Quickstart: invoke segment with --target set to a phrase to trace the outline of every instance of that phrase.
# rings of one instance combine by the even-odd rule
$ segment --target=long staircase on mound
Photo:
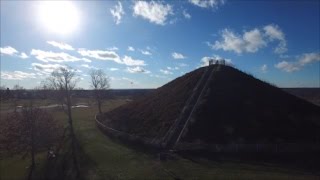
[[[192,94],[185,104],[179,116],[169,130],[163,139],[162,143],[167,150],[173,149],[176,144],[180,139],[183,134],[185,129],[188,127],[188,123],[192,115],[204,93],[205,89],[207,89],[208,84],[214,73],[216,69],[216,68],[220,68],[220,65],[209,65],[205,70],[197,84],[193,90]]]

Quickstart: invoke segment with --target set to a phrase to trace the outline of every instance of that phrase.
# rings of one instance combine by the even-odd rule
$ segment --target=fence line
[[[194,143],[178,142],[176,145],[174,150],[178,151],[193,150],[205,150],[211,152],[218,152],[241,153],[246,152],[269,153],[273,153],[294,152],[320,152],[320,144],[310,143],[290,143],[268,144],[261,143],[251,144],[216,144]],[[159,149],[163,149],[163,145],[160,138],[157,140],[149,138],[142,137],[117,130],[107,126],[99,121],[96,114],[95,116],[96,126],[97,124],[98,128],[108,135],[137,145],[141,145],[153,148]]]

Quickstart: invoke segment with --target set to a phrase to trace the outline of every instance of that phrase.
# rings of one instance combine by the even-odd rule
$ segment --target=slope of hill
[[[141,136],[146,137],[160,137],[164,135],[173,123],[178,116],[181,110],[188,98],[192,95],[192,91],[195,85],[201,76],[204,70],[204,67],[193,72],[187,74],[174,80],[151,93],[144,97],[130,103],[128,105],[122,106],[108,113],[107,115],[110,121],[106,123],[112,127],[119,130],[124,131]]]
[[[179,141],[188,142],[223,143],[265,143],[312,142],[319,141],[320,137],[320,108],[316,106],[257,79],[232,67],[219,65],[214,65],[210,68],[217,68],[212,77],[208,79],[208,85],[204,90],[203,96],[199,100],[198,105],[193,112],[189,122],[186,125],[182,137]],[[120,107],[106,114],[107,120],[104,122],[107,126],[139,136],[151,138],[162,139],[179,116],[188,100],[192,96],[197,83],[204,73],[207,67],[204,67],[189,73],[157,89],[152,93],[140,99],[126,105]]]

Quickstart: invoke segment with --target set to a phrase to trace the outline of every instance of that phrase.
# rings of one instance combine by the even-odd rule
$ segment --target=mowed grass
[[[84,161],[80,161],[80,167],[85,168],[83,176],[86,179],[172,179],[176,178],[185,179],[289,179],[319,179],[319,177],[296,169],[291,169],[279,167],[272,165],[260,165],[228,161],[214,161],[197,158],[195,162],[177,155],[172,159],[165,161],[159,161],[155,154],[144,152],[123,144],[117,140],[112,139],[103,134],[95,125],[94,116],[97,112],[97,107],[93,105],[92,107],[86,108],[77,108],[73,109],[73,116],[76,135],[80,145],[86,157]],[[0,179],[24,179],[27,173],[28,159],[22,160],[19,156],[13,157],[5,157],[1,159]],[[110,100],[105,103],[103,107],[103,111],[108,111],[121,105],[126,103],[125,99],[120,98],[115,100]],[[67,121],[67,116],[62,112],[55,112],[55,116],[57,120]],[[40,167],[44,156],[39,155],[39,165]]]

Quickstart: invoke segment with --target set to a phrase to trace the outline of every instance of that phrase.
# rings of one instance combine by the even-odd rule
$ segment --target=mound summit
[[[308,143],[319,142],[320,136],[320,107],[287,93],[280,89],[253,77],[232,67],[223,65],[210,65],[212,66],[203,67],[186,74],[157,89],[153,92],[143,97],[104,114],[105,119],[102,121],[105,125],[114,129],[141,137],[148,138],[160,143],[165,143],[170,146],[178,142],[184,142],[193,143],[197,142],[212,143]]]

